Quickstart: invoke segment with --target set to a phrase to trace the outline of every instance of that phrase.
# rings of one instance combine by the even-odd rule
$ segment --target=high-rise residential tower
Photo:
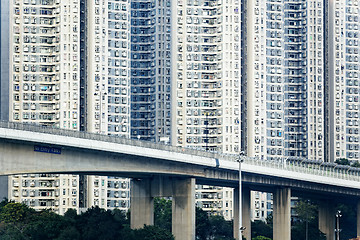
[[[324,30],[324,10],[323,1],[278,1],[257,0],[245,2],[247,9],[246,13],[247,21],[243,28],[247,35],[247,49],[242,53],[246,60],[246,78],[242,78],[247,83],[247,108],[245,113],[247,117],[247,152],[249,156],[270,160],[282,160],[288,157],[301,157],[325,161],[324,126],[325,119],[324,102]]]
[[[51,0],[30,0],[20,1],[16,0],[9,3],[9,35],[10,47],[7,53],[9,57],[9,97],[9,121],[29,122],[52,127],[86,131],[129,137],[130,130],[129,109],[129,26],[129,1],[84,1],[72,0],[65,1]],[[20,175],[9,178],[9,199],[24,202],[37,209],[50,208],[61,215],[69,208],[81,208],[95,205],[107,208],[119,207],[125,209],[129,207],[129,180],[94,176],[42,174],[38,175]]]
[[[227,153],[237,153],[241,147],[239,138],[240,112],[239,106],[240,100],[240,8],[239,1],[234,0],[222,1],[205,0],[201,1],[188,1],[177,1],[172,8],[172,68],[172,109],[173,113],[172,122],[173,126],[171,140],[173,145],[191,147]]]
[[[359,1],[287,0],[163,0],[159,1],[149,0],[15,0],[10,2],[1,0],[1,53],[0,110],[1,118],[21,122],[30,122],[54,127],[120,136],[226,153],[246,152],[247,156],[272,161],[283,161],[291,156],[331,162],[341,158],[359,160],[359,22]],[[29,198],[29,203],[61,208],[60,213],[75,205],[81,207],[96,205],[107,208],[128,206],[128,180],[95,176],[31,175],[10,179],[12,197],[21,201]],[[231,217],[231,191],[209,186],[198,186],[197,204],[210,211],[221,211]],[[270,196],[254,196],[265,213]],[[33,203],[30,194],[38,199]],[[265,217],[258,211],[255,216]]]
[[[176,146],[189,147],[226,153],[237,153],[240,149],[240,94],[241,90],[240,81],[240,2],[236,0],[219,1],[215,0],[190,0],[184,1],[180,0],[171,3],[171,31],[172,35],[171,56],[171,70],[172,94],[171,98],[172,116],[171,143]],[[197,193],[199,206],[210,212],[221,213],[227,218],[232,218],[232,190],[208,186],[199,186]]]
[[[254,1],[242,1],[247,10],[242,12],[244,21],[242,26],[243,38],[245,42],[242,54],[244,59],[243,84],[247,85],[246,98],[247,109],[242,109],[247,121],[247,128],[241,139],[248,139],[242,146],[247,150],[248,156],[271,160],[283,160],[289,157],[298,157],[331,162],[341,158],[352,160],[359,160],[359,80],[359,44],[358,40],[359,32],[359,1],[328,1],[306,0],[293,1],[281,0],[256,0]]]
[[[359,106],[359,99],[360,95],[359,86],[359,45],[359,22],[360,4],[358,0],[350,1],[342,1],[337,0],[328,2],[328,33],[327,37],[328,59],[328,80],[327,84],[328,94],[328,117],[329,147],[328,151],[330,160],[342,158],[350,160],[359,160],[360,156],[359,149]]]
[[[131,2],[131,108],[131,137],[157,142],[162,141],[169,144],[171,108],[170,110],[171,60],[171,38],[172,34],[171,29],[171,5],[171,1],[141,1],[135,0]]]
[[[139,1],[133,0],[131,4],[131,137],[159,142],[169,143],[176,146],[188,147],[218,152],[235,153],[240,149],[240,45],[240,2],[235,0],[221,1],[206,0],[182,1]],[[232,203],[229,197],[233,191],[209,186],[199,186],[197,190],[197,199],[198,205],[209,211],[227,213],[231,217],[230,211]],[[225,202],[226,191],[228,201]]]
[[[10,41],[9,52],[9,121],[30,122],[48,126],[60,127],[70,129],[79,130],[79,93],[80,85],[79,81],[80,69],[80,5],[78,1],[71,1],[37,0],[31,0],[19,1],[9,2],[9,37]],[[75,208],[79,205],[78,176],[41,174],[42,175],[26,175],[9,177],[9,198],[15,200],[24,202],[37,209],[50,208],[59,213],[63,213],[69,208]]]

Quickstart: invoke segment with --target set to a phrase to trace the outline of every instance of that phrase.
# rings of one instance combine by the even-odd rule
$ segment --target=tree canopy
[[[159,199],[154,200],[154,226],[144,226],[144,228],[135,230],[130,229],[130,221],[128,213],[116,209],[112,211],[101,209],[97,207],[90,208],[86,212],[79,214],[73,209],[68,210],[63,216],[54,213],[48,210],[40,211],[36,211],[23,204],[4,201],[0,202],[0,239],[9,240],[41,239],[68,240],[114,239],[125,240],[136,240],[140,239],[149,240],[175,240],[171,233],[171,208],[172,204],[171,200]],[[317,204],[306,200],[299,200],[296,205],[295,212],[297,216],[292,223],[292,240],[304,240],[307,231],[309,240],[322,240],[326,239],[322,233],[318,230]],[[226,221],[221,215],[211,215],[199,208],[196,208],[196,240],[233,240],[233,221]],[[343,216],[340,220],[341,236],[341,240],[348,239],[356,235],[356,215],[353,209],[355,207],[341,204],[336,207],[341,210]],[[258,221],[253,222],[251,227],[253,240],[271,240],[273,231],[272,222],[272,216],[270,215],[266,222]]]
[[[134,230],[130,229],[130,222],[129,215],[121,211],[116,209],[112,211],[93,207],[83,213],[79,214],[73,209],[68,210],[63,216],[54,213],[48,210],[40,211],[36,211],[23,204],[4,201],[0,203],[0,239],[9,240],[23,240],[28,239],[41,240],[45,239],[64,240],[103,240],[108,239],[131,240],[174,240],[171,230],[172,223],[171,208],[172,204],[171,200],[157,198],[154,202],[154,226],[144,226],[144,228]],[[221,216],[212,216],[197,207],[196,212],[196,239],[201,240],[233,240],[232,233],[232,221],[227,221]]]
[[[85,212],[78,215],[75,210],[71,209],[66,212],[63,217],[48,210],[40,211],[36,211],[23,204],[3,201],[0,204],[0,239],[9,240],[23,240],[28,239],[41,240],[45,239],[64,240],[103,240],[108,239],[131,240],[175,240],[170,231],[154,226],[145,226],[141,229],[133,230],[129,228],[129,220],[124,212],[117,210],[109,211],[95,207],[89,209]]]

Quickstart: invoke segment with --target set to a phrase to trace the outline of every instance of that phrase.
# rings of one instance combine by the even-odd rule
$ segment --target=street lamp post
[[[339,221],[342,216],[340,209],[339,211],[338,209],[335,215],[336,217],[336,230],[335,228],[336,235],[336,239],[339,240],[340,240],[340,231],[341,233],[340,225]]]
[[[242,233],[244,229],[245,231],[245,227],[242,226],[242,172],[241,165],[244,160],[243,158],[244,156],[244,152],[242,151],[240,152],[239,153],[239,159],[237,160],[239,164],[239,234],[238,239],[241,240],[242,240]]]

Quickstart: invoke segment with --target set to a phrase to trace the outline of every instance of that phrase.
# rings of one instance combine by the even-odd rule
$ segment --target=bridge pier
[[[189,178],[185,179],[173,179],[173,189],[172,212],[172,232],[176,240],[188,239],[189,240],[195,240],[195,178]]]
[[[329,200],[324,200],[326,201],[322,201],[319,205],[319,230],[325,234],[327,240],[334,240],[335,238],[335,207],[333,202],[329,202]]]
[[[291,188],[279,188],[275,190],[273,197],[273,239],[280,240],[291,240]]]
[[[245,229],[243,232],[242,236],[246,238],[247,239],[251,239],[251,220],[250,216],[251,212],[250,205],[250,189],[248,188],[242,188],[242,207],[241,211],[242,215],[242,226],[240,226],[239,221],[239,188],[234,188],[233,195],[233,213],[234,211],[233,232],[234,238],[237,240],[239,239],[239,231],[240,227],[245,227]]]
[[[134,229],[142,228],[146,225],[154,225],[154,205],[153,198],[151,194],[151,179],[147,178],[138,180],[134,178],[131,182],[131,197],[130,202],[131,200],[130,222],[131,228]]]
[[[131,216],[130,223],[132,229],[142,228],[146,225],[154,225],[154,204],[153,197],[159,197],[172,196],[172,232],[176,240],[180,240],[184,239],[191,240],[195,240],[195,178],[170,178],[154,177],[156,178],[133,179],[131,183]]]

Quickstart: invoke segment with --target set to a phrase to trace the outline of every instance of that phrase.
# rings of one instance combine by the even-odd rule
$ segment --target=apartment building
[[[258,0],[254,1],[247,1],[247,23],[243,27],[243,31],[247,31],[247,49],[245,54],[247,65],[247,102],[248,106],[246,114],[247,118],[247,150],[248,156],[260,158],[266,160],[282,160],[288,157],[301,157],[325,161],[324,126],[325,119],[324,102],[325,95],[324,88],[324,38],[325,26],[323,1],[309,1],[301,0],[297,1]]]
[[[80,53],[79,46],[80,42],[79,31],[80,20],[79,16],[80,6],[78,2],[67,2],[62,4],[58,1],[48,0],[26,0],[9,2],[9,55],[9,120],[35,123],[43,125],[79,130],[79,85]],[[9,199],[25,203],[36,209],[42,209],[49,208],[58,213],[63,213],[70,208],[76,208],[79,204],[79,193],[78,189],[79,177],[70,175],[33,174],[31,175],[20,175],[9,177]]]
[[[240,112],[239,108],[240,96],[240,31],[239,27],[240,15],[239,1],[234,0],[225,2],[219,1],[188,1],[177,1],[172,11],[173,17],[172,31],[173,35],[172,54],[172,76],[174,86],[172,90],[172,107],[173,113],[172,124],[177,127],[172,129],[171,138],[173,145],[191,147],[227,153],[237,153],[240,147],[239,134],[239,128]]]
[[[239,108],[240,98],[240,40],[239,31],[240,18],[239,2],[231,0],[226,2],[205,0],[201,1],[141,1],[133,0],[131,6],[131,137],[141,139],[159,142],[170,143],[176,146],[188,147],[206,150],[233,153],[238,152],[240,147],[239,132],[240,112]],[[197,204],[207,211],[221,213],[229,211],[230,206],[224,211],[225,202],[223,189],[210,186],[198,186],[196,198]]]
[[[359,1],[285,0],[163,0],[159,1],[149,0],[94,0],[15,0],[10,2],[3,0],[1,4],[1,114],[12,121],[30,122],[62,128],[135,138],[185,147],[228,153],[246,152],[247,156],[272,161],[283,161],[291,156],[331,162],[340,158],[359,161],[359,40]],[[39,188],[34,195],[39,198],[47,185],[55,191],[47,196],[54,199],[49,206],[56,208],[55,199],[65,191],[66,201],[59,201],[58,212],[62,213],[76,201],[79,207],[98,205],[107,208],[128,206],[128,192],[121,186],[128,186],[128,180],[95,176],[76,176],[50,175],[42,176],[52,184],[41,184],[41,175],[33,176],[17,176],[9,180],[11,197],[20,201],[27,199],[22,193],[30,195],[31,188]],[[197,205],[210,212],[219,212],[231,219],[232,190],[208,186],[197,186]],[[267,194],[253,193],[254,218],[265,218],[270,206]],[[22,183],[33,180],[36,184],[32,186]],[[73,181],[77,181],[77,188],[72,186]]]
[[[172,57],[179,58],[179,66],[187,63],[186,69],[180,68],[176,74],[181,81],[177,82],[184,95],[193,106],[187,110],[180,108],[176,111],[190,117],[186,121],[193,121],[197,127],[182,128],[176,135],[188,140],[176,142],[180,146],[188,146],[191,141],[193,147],[216,151],[234,151],[239,148],[237,136],[239,119],[238,100],[229,97],[239,95],[239,72],[231,70],[240,66],[231,59],[239,59],[239,55],[231,52],[240,46],[232,41],[239,42],[239,36],[231,33],[236,27],[238,10],[233,5],[230,10],[219,2],[192,3],[192,10],[185,11],[186,2],[175,6],[169,1],[154,2],[132,1],[76,1],[29,0],[10,3],[9,34],[15,40],[10,42],[9,66],[11,79],[10,84],[10,120],[111,135],[117,135],[153,141],[170,142],[171,129],[179,128],[171,125],[171,91],[172,65],[177,66]],[[71,207],[80,209],[92,206],[125,209],[129,207],[129,180],[96,176],[54,175],[20,175],[9,178],[9,197],[14,200],[27,203],[36,209],[49,208],[61,214]],[[231,206],[222,202],[223,194],[221,189],[205,186],[212,194],[201,194],[208,198],[204,204],[210,209],[221,210],[225,204],[228,212]],[[178,12],[179,35],[173,34],[171,16],[172,12]],[[229,62],[223,65],[221,51],[225,47]],[[231,13],[223,24],[221,18],[222,10]],[[189,39],[183,28],[185,24],[189,24],[187,32],[194,30]],[[172,43],[174,39],[179,40],[180,45],[173,49]],[[235,126],[223,127],[223,122],[233,122]],[[225,132],[234,133],[229,137],[217,136]],[[223,87],[220,76],[225,76],[227,80]],[[192,66],[201,73],[193,75]],[[226,88],[228,98],[221,100]],[[188,49],[186,55],[182,49]],[[180,136],[187,131],[187,136]],[[216,74],[210,73],[216,69]],[[201,6],[205,6],[204,13]]]
[[[346,158],[350,160],[359,160],[359,70],[359,9],[360,11],[359,1],[336,1],[331,2],[328,6],[328,16],[329,22],[328,35],[329,60],[328,73],[329,77],[328,88],[328,110],[329,118],[328,122],[329,132],[329,153],[330,159]]]
[[[240,149],[240,141],[239,137],[240,127],[240,94],[241,90],[240,81],[240,2],[235,0],[222,1],[214,0],[190,0],[184,1],[180,0],[172,3],[171,8],[172,17],[171,30],[172,36],[171,55],[172,97],[172,118],[171,141],[173,145],[227,153],[237,153]],[[200,186],[197,190],[197,204],[209,213],[222,214],[227,218],[231,218],[232,203],[229,199],[232,194],[232,189],[207,186]]]
[[[9,55],[10,83],[9,102],[9,120],[36,123],[42,125],[75,130],[84,130],[97,133],[129,137],[130,130],[129,109],[130,94],[128,77],[129,73],[129,3],[125,1],[86,1],[70,0],[66,1],[52,0],[30,0],[20,1],[16,0],[9,3],[9,34],[10,38]],[[116,208],[125,209],[129,208],[129,180],[94,176],[88,176],[49,174],[33,174],[29,175],[17,175],[9,178],[9,198],[19,202],[23,202],[36,209],[50,209],[62,215],[70,208],[80,209],[94,206],[98,206],[108,209]]]
[[[151,141],[169,143],[171,110],[170,108],[171,66],[171,17],[171,1],[154,1],[152,0],[146,1],[135,0],[131,2],[131,107],[131,137]]]
[[[358,117],[359,101],[358,76],[359,72],[358,53],[358,34],[359,10],[358,1],[276,0],[257,0],[253,1],[242,1],[247,11],[242,11],[243,17],[242,33],[243,45],[242,84],[248,90],[242,92],[245,102],[242,109],[243,119],[246,123],[247,128],[242,127],[242,149],[246,151],[248,156],[273,161],[283,161],[289,158],[293,157],[332,162],[340,158],[346,158],[350,160],[359,160],[359,121]],[[253,212],[253,218],[266,216],[266,211]],[[253,211],[257,209],[253,195]]]
[[[282,160],[288,157],[299,157],[332,162],[340,158],[346,158],[350,160],[359,160],[359,88],[358,78],[359,70],[358,58],[359,48],[358,36],[359,6],[359,1],[333,1],[299,0],[295,1],[261,0],[243,2],[247,10],[243,12],[245,23],[241,26],[247,48],[242,52],[246,65],[243,72],[243,82],[247,87],[246,98],[247,108],[242,110],[246,116],[247,126],[247,131],[243,133],[242,139],[247,139],[242,146],[247,149],[248,156],[271,160]]]

